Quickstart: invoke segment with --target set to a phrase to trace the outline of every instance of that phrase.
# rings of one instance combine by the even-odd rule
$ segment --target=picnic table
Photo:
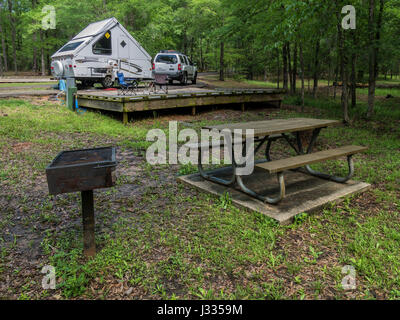
[[[207,173],[203,168],[203,152],[209,148],[216,146],[224,147],[226,143],[221,141],[210,143],[199,143],[192,147],[198,148],[199,152],[198,170],[200,174],[204,179],[228,186],[237,184],[240,190],[245,193],[266,203],[273,204],[279,203],[285,196],[285,187],[284,172],[287,170],[297,170],[303,166],[308,174],[340,183],[345,183],[354,175],[353,155],[368,149],[366,147],[351,145],[315,152],[313,150],[316,141],[322,129],[340,124],[340,121],[308,118],[293,118],[291,119],[285,119],[245,122],[202,127],[206,130],[215,130],[220,133],[227,129],[232,133],[236,129],[241,129],[243,133],[243,139],[238,141],[244,146],[246,143],[245,135],[247,129],[254,129],[255,155],[266,143],[265,155],[265,159],[258,161],[254,161],[255,167],[265,171],[270,174],[277,174],[279,186],[279,194],[276,196],[263,196],[248,188],[243,181],[242,177],[237,171],[238,166],[234,158],[234,153],[232,152],[232,174],[230,179],[226,180]],[[348,175],[341,177],[313,170],[309,165],[338,158],[347,156],[348,170]],[[272,160],[270,154],[271,146],[273,142],[282,139],[287,142],[289,147],[295,151],[296,156],[277,160]],[[308,141],[308,145],[305,151],[304,141]],[[245,156],[247,148],[243,148],[243,153]],[[232,139],[232,150],[233,146],[236,142]]]

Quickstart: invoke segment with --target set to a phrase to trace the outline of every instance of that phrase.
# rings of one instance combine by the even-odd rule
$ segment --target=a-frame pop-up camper
[[[124,78],[141,80],[148,79],[152,79],[152,68],[151,57],[146,51],[129,33],[115,18],[111,18],[90,24],[54,54],[51,56],[52,61],[51,65],[52,75],[58,79],[73,78],[79,80],[85,85],[91,85],[97,82],[102,83],[103,87],[107,88],[112,86],[116,77],[116,72],[124,72]]]

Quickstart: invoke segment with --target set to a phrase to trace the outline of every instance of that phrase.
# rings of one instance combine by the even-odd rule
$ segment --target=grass
[[[244,75],[242,76],[238,76],[233,78],[229,77],[225,77],[225,81],[219,81],[219,75],[215,74],[209,74],[205,75],[201,75],[200,80],[210,84],[222,87],[248,87],[271,88],[277,88],[277,82],[268,80],[265,81],[261,80],[250,80],[246,79]],[[398,86],[399,88],[388,89],[384,88],[376,88],[376,96],[384,96],[395,93],[397,97],[400,89],[400,80],[396,79],[390,80],[391,79],[386,80],[382,77],[377,80],[376,83],[377,86]],[[313,79],[305,79],[305,88],[306,92],[312,90],[313,84]],[[318,79],[318,87],[323,87],[328,86],[328,80],[326,79]],[[365,88],[361,89],[357,89],[358,93],[363,94],[368,94],[368,89]],[[296,86],[298,90],[301,88],[301,79],[298,78],[296,82]],[[282,80],[280,80],[280,88],[282,88],[283,84]],[[329,85],[332,86],[334,80],[330,80]],[[363,82],[367,85],[367,80]]]
[[[381,97],[385,97],[389,95],[394,96],[392,97],[400,98],[400,87],[398,88],[392,88],[388,89],[384,88],[376,88],[375,93],[376,96]],[[368,88],[363,88],[361,89],[357,89],[358,94],[368,95]]]
[[[377,84],[382,85],[380,84],[389,85],[400,85],[400,77],[397,76],[392,79],[391,80],[389,76],[385,81],[384,77],[379,77],[379,79],[377,79]]]
[[[375,102],[374,111],[375,112],[374,119],[375,122],[384,121],[391,127],[396,126],[396,121],[392,122],[388,121],[390,119],[396,120],[400,118],[400,110],[397,106],[397,99],[382,99],[379,97],[386,96],[386,94],[377,95],[377,98]],[[342,114],[340,96],[338,96],[335,101],[332,97],[321,96],[315,99],[310,96],[305,96],[305,105],[320,110],[325,114],[338,119],[342,119]],[[356,121],[363,120],[365,117],[367,109],[366,101],[362,100],[363,89],[358,89],[359,95],[357,104],[355,108],[349,107],[349,114],[350,118]],[[285,99],[285,103],[293,105],[301,106],[301,98],[298,96],[287,96]],[[387,89],[381,90],[386,91]]]
[[[369,146],[368,152],[356,157],[355,178],[373,184],[371,191],[345,199],[341,204],[330,204],[312,216],[306,213],[297,216],[290,226],[282,226],[260,214],[239,209],[233,206],[229,193],[215,198],[176,183],[175,176],[195,172],[194,165],[170,166],[151,166],[144,161],[143,152],[148,144],[144,140],[150,128],[168,128],[168,118],[138,121],[127,126],[104,114],[89,112],[79,115],[52,103],[10,99],[0,101],[0,228],[0,282],[9,278],[12,284],[7,288],[0,286],[0,297],[25,299],[72,298],[103,299],[320,299],[399,299],[400,265],[400,191],[400,113],[390,99],[377,102],[375,118],[368,123],[361,117],[366,107],[362,101],[351,113],[353,120],[351,127],[341,126],[322,131],[320,144],[334,147],[351,143]],[[111,189],[96,191],[96,239],[98,254],[93,260],[85,260],[82,255],[82,241],[79,194],[48,196],[44,168],[59,150],[106,145],[118,145],[119,160],[117,185]],[[305,113],[284,107],[280,110],[250,110],[244,113],[228,112],[224,119],[215,120],[212,113],[198,115],[192,123],[198,131],[204,124],[264,119],[267,115],[276,118],[300,117],[341,118],[340,102],[325,98],[314,99],[307,97]],[[56,267],[57,287],[55,291],[41,289],[40,267],[29,264],[31,252],[40,251],[38,264]],[[356,269],[357,290],[347,291],[341,289],[342,267],[352,265]],[[342,161],[331,161],[323,165],[326,169],[343,171]],[[286,97],[285,105],[298,105],[298,97]],[[278,143],[277,150],[286,148]]]
[[[156,124],[145,124],[131,127],[127,130],[120,121],[103,116],[99,113],[91,112],[87,112],[84,117],[76,113],[71,113],[65,108],[46,103],[45,105],[33,105],[25,100],[17,100],[11,99],[2,101],[2,113],[9,115],[6,117],[0,117],[0,135],[5,138],[16,139],[22,141],[27,141],[44,145],[62,145],[63,141],[59,139],[59,135],[64,134],[73,134],[75,133],[84,134],[88,137],[105,135],[113,139],[119,139],[121,144],[128,146],[139,148],[150,145],[144,141],[148,130],[158,125]]]
[[[263,87],[276,88],[277,86],[277,82],[266,81],[252,80],[243,80],[244,83],[254,86],[259,86]],[[320,86],[327,86],[329,81],[322,79],[321,78],[318,82],[319,87]],[[301,88],[301,80],[297,80],[296,83],[297,88]],[[305,79],[305,85],[306,91],[308,88],[308,81],[309,80]],[[282,79],[280,82],[280,88],[282,88],[283,82],[282,84]],[[313,83],[312,80],[310,80],[310,84],[312,87]],[[332,81],[330,81],[330,85],[332,85]]]

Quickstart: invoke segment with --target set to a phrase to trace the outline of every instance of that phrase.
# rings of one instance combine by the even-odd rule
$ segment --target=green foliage
[[[275,83],[279,72],[282,80],[282,45],[289,44],[292,67],[297,61],[298,67],[297,76],[303,72],[306,77],[312,77],[316,71],[318,77],[334,79],[339,74],[337,27],[342,17],[341,10],[345,5],[354,5],[357,15],[356,30],[344,30],[344,50],[349,60],[353,52],[357,59],[357,82],[365,81],[368,71],[368,50],[364,50],[369,44],[368,7],[359,1],[281,0],[276,1],[264,0],[165,0],[143,1],[139,0],[115,1],[90,0],[78,2],[70,0],[25,1],[12,1],[13,9],[10,13],[8,5],[4,0],[1,12],[3,35],[7,48],[8,68],[14,63],[13,46],[16,45],[18,70],[31,70],[33,66],[33,59],[26,59],[36,52],[36,62],[38,66],[42,47],[45,60],[88,24],[95,21],[115,16],[153,57],[160,49],[175,49],[185,52],[197,63],[200,70],[220,70],[220,45],[222,41],[225,45],[224,60],[224,70],[238,79],[245,78],[249,79],[258,78],[265,75]],[[399,17],[400,5],[397,0],[387,0],[383,12],[379,57],[379,70],[381,74],[399,74],[400,42],[398,35],[400,31]],[[55,30],[41,30],[41,22],[44,16],[42,9],[47,4],[55,7],[57,24]],[[299,70],[299,57],[293,57],[295,45],[303,47],[305,71]],[[316,43],[320,43],[319,56],[315,56]],[[12,35],[15,30],[18,41],[14,43]],[[317,71],[315,68],[315,59],[320,63]],[[375,2],[377,13],[379,8],[378,1]],[[47,60],[46,71],[50,67]],[[350,70],[350,63],[345,67]]]
[[[179,171],[178,170],[179,175],[186,175],[198,172],[197,166],[196,166],[191,163],[189,163],[185,165],[181,165]]]
[[[297,226],[297,224],[301,224],[305,221],[307,220],[308,216],[308,214],[306,213],[301,213],[297,215],[294,218],[294,222]]]

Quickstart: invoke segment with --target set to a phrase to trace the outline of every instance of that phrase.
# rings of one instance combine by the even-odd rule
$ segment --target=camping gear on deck
[[[157,93],[157,85],[161,91],[162,90],[164,93],[168,94],[168,84],[170,80],[168,75],[166,74],[154,74],[154,80],[150,85],[150,92]]]
[[[120,86],[120,89],[118,93],[120,95],[124,95],[135,94],[135,89],[137,89],[137,82],[134,82],[134,84],[127,83],[125,80],[124,74],[119,72],[118,71],[117,75]]]

